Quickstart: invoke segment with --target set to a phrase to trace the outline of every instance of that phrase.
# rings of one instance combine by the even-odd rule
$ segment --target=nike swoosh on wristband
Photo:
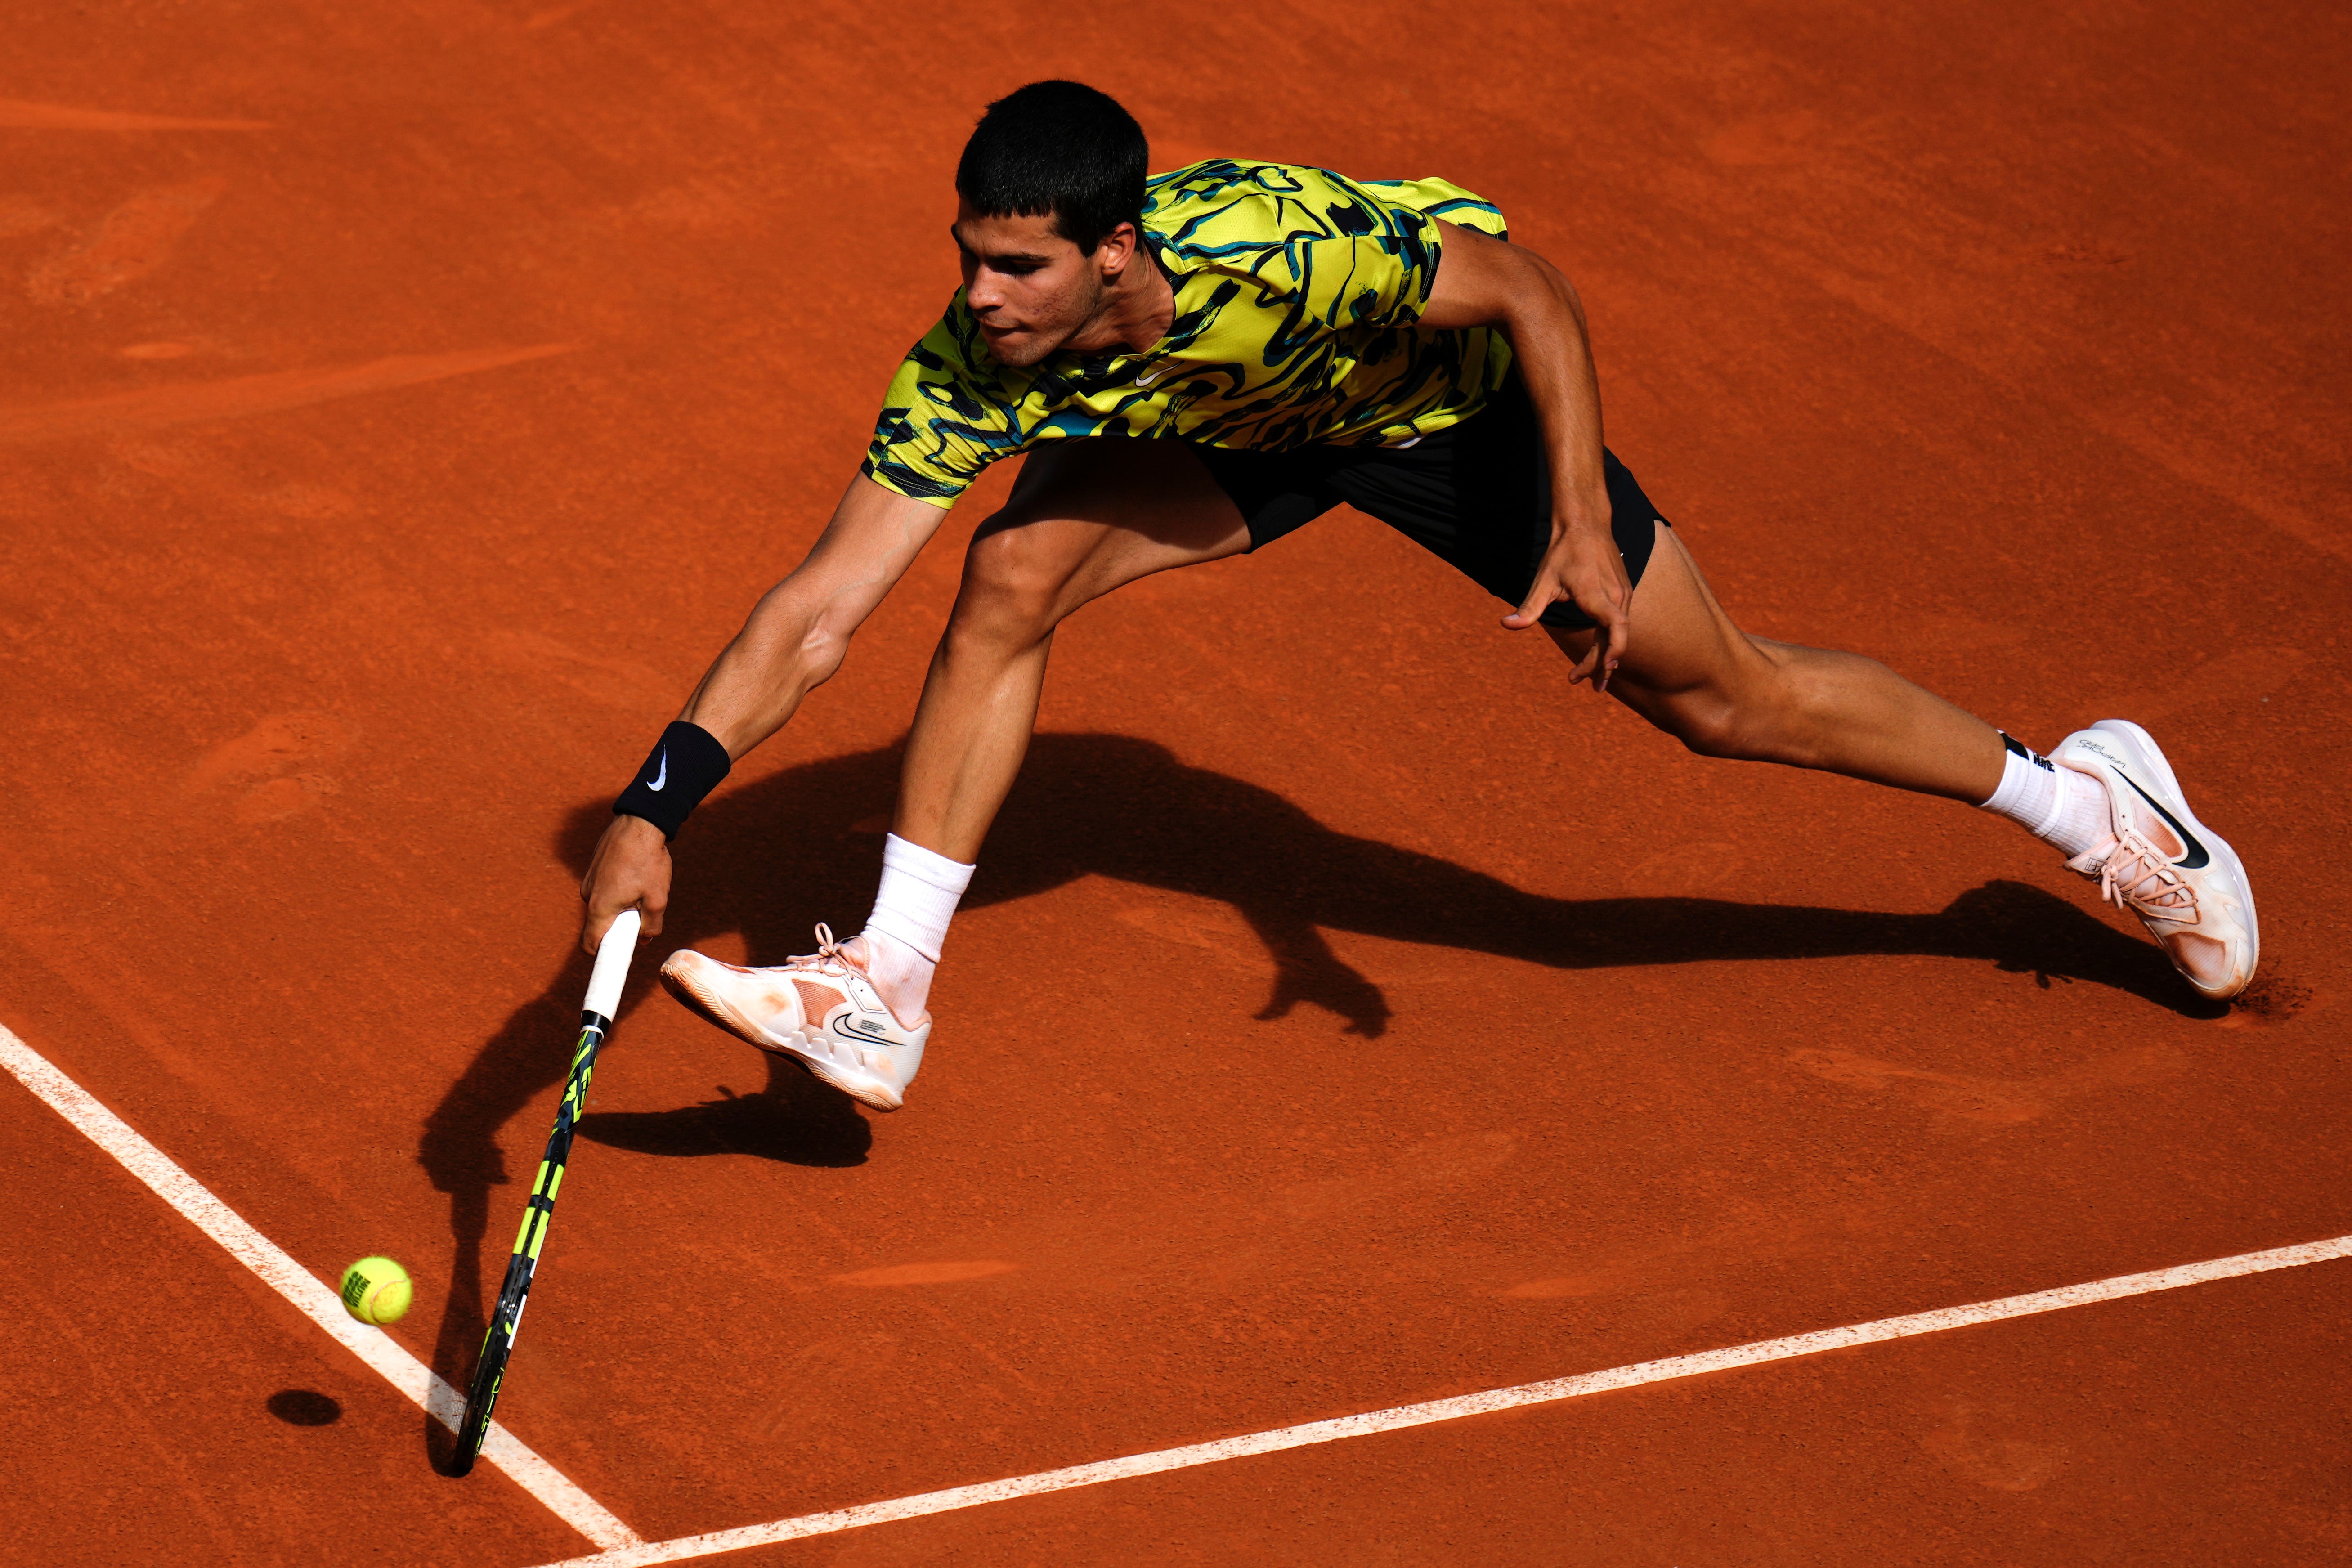
[[[2161,816],[2186,847],[2187,854],[2174,864],[2184,869],[2202,868],[2210,863],[2210,857],[2204,846],[2182,826],[2179,819],[2128,775],[2118,771],[2118,775]]]
[[[649,791],[659,792],[665,787],[667,773],[667,763],[666,747],[658,755],[659,765],[656,778],[648,783],[647,787]]]

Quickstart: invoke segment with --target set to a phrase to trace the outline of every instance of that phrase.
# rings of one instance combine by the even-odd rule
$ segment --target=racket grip
[[[614,1016],[640,928],[640,915],[635,909],[623,911],[614,921],[600,942],[585,999],[584,1009],[609,1020]]]

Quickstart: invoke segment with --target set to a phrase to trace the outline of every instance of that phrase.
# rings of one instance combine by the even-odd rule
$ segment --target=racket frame
[[[564,1089],[470,1384],[466,1407],[457,1427],[457,1447],[449,1473],[461,1477],[469,1472],[486,1441],[514,1342],[551,1221],[554,1203],[567,1169],[578,1117],[584,1107],[598,1053],[610,1032],[640,922],[636,910],[627,910],[618,918],[601,942]]]

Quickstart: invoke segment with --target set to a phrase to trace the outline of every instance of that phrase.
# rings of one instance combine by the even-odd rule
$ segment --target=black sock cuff
[[[613,804],[614,814],[635,816],[661,828],[667,840],[674,837],[690,813],[729,773],[732,763],[725,747],[707,731],[689,721],[669,723],[635,778]]]

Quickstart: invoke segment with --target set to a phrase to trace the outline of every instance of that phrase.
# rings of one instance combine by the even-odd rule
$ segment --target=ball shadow
[[[265,1407],[273,1417],[288,1425],[308,1427],[322,1426],[338,1421],[344,1413],[341,1405],[330,1395],[312,1390],[289,1388],[274,1393],[265,1402]]]

